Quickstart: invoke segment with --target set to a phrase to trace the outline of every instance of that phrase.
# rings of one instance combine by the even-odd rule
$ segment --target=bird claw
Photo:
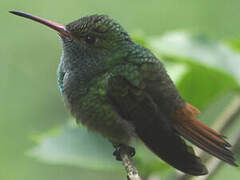
[[[113,154],[116,158],[116,160],[121,161],[122,161],[121,156],[121,152],[123,148],[125,148],[128,154],[132,157],[136,154],[135,150],[136,149],[130,146],[128,146],[121,144],[119,144],[115,146],[115,152],[114,150]]]

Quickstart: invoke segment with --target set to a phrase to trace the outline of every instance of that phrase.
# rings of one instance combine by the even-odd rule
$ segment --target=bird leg
[[[130,157],[132,157],[136,154],[135,149],[134,147],[133,149],[133,147],[122,144],[116,144],[118,145],[114,145],[115,149],[115,152],[114,150],[113,154],[116,158],[116,160],[121,161],[122,161],[121,154],[122,151],[127,152],[127,155],[128,153]]]

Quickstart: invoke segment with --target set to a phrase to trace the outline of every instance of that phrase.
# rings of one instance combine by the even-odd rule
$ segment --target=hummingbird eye
[[[95,37],[91,35],[87,35],[84,40],[86,40],[84,41],[88,44],[94,44],[96,41],[96,37]]]

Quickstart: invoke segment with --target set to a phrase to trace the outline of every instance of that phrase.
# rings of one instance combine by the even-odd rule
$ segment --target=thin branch
[[[213,128],[220,132],[222,132],[230,126],[233,121],[237,118],[240,113],[240,96],[236,96],[231,103],[227,108],[226,111],[223,112],[215,123],[214,122]]]
[[[121,148],[121,150],[120,155],[124,166],[127,173],[128,180],[141,180],[141,178],[138,173],[137,169],[134,164],[132,160],[130,154],[129,156],[129,151],[125,148]]]
[[[223,113],[219,116],[218,120],[216,120],[213,126],[213,129],[218,130],[216,131],[222,132],[224,131],[236,120],[240,113],[240,96],[238,96],[233,99],[233,100]],[[204,180],[206,179],[215,173],[216,170],[221,166],[222,162],[222,161],[207,155],[204,151],[200,150],[198,150],[200,158],[205,160],[206,158],[207,162],[207,166],[209,170],[209,174],[208,175],[196,178],[195,180]],[[179,180],[187,180],[191,178],[192,178],[192,176],[185,174],[179,174],[176,179]],[[237,147],[237,141],[239,141],[240,136],[239,134],[239,138],[237,134],[237,137],[233,137],[234,141],[232,143],[232,148],[233,150],[236,145]]]

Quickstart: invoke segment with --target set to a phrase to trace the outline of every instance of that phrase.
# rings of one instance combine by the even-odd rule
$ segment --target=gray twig
[[[129,152],[126,147],[125,149],[124,146],[122,149],[121,147],[120,157],[121,155],[122,162],[124,166],[127,173],[128,180],[141,180],[141,178],[138,173],[138,171],[133,162],[130,155],[129,156]]]

